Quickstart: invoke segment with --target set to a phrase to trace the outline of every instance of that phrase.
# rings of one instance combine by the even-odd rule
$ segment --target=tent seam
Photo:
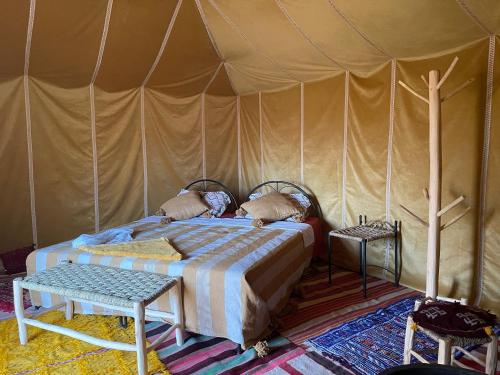
[[[388,136],[387,159],[386,182],[386,221],[391,223],[391,217],[390,213],[391,205],[391,195],[392,163],[393,141],[395,106],[396,77],[396,60],[392,58],[391,63],[390,103],[389,122],[389,132]],[[390,249],[390,241],[386,239],[386,245],[384,261],[384,268],[388,269],[389,265]],[[384,275],[386,275],[388,271],[384,270]]]
[[[296,82],[300,82],[300,80],[292,75],[276,61],[264,52],[260,52],[254,44],[250,40],[234,23],[226,14],[221,11],[219,7],[214,0],[207,0],[217,12],[224,20],[228,24],[229,24],[234,31],[243,39],[246,41],[255,52],[259,53],[275,66],[283,73]]]
[[[156,69],[163,54],[172,31],[179,12],[182,4],[183,0],[178,0],[176,7],[173,13],[163,39],[158,53],[151,67],[142,84],[142,86],[146,86],[153,73]]]
[[[215,79],[220,70],[223,65],[224,62],[222,61],[221,60],[217,68],[214,73],[205,87],[203,91],[203,93],[206,93],[209,88]]]
[[[353,22],[346,17],[335,4],[333,0],[328,0],[328,1],[331,6],[336,12],[348,25],[348,26],[360,36],[370,45],[384,55],[389,58],[393,58],[393,57],[380,47],[373,42],[362,32],[355,26]]]
[[[342,169],[342,204],[341,221],[342,227],[346,227],[346,188],[347,170],[346,172],[347,164],[347,149],[348,143],[347,139],[348,125],[348,116],[349,94],[349,89],[350,73],[348,69],[345,73],[344,101],[344,115],[343,138],[343,146]]]
[[[300,178],[301,184],[304,184],[304,82],[301,82],[300,87]]]
[[[140,91],[140,117],[141,133],[141,137],[143,160],[143,174],[144,204],[144,215],[146,218],[149,214],[148,199],[148,177],[147,154],[147,143],[146,138],[145,119],[144,96],[144,86],[141,86]]]
[[[202,148],[202,173],[203,179],[207,179],[206,170],[206,140],[205,142],[206,133],[205,129],[206,125],[205,120],[206,122],[205,115],[205,93],[201,93],[201,126]]]
[[[488,175],[489,150],[490,146],[492,108],[495,54],[495,47],[496,45],[495,36],[491,35],[489,39],[488,65],[486,91],[486,100],[484,126],[484,133],[482,151],[481,177],[480,192],[479,218],[478,222],[479,242],[478,267],[477,271],[476,304],[479,305],[482,297],[484,285],[483,274],[484,276],[484,260],[485,238],[485,220],[486,202]]]
[[[456,0],[457,3],[464,13],[466,13],[482,30],[484,32],[489,36],[493,35],[493,34],[481,21],[472,11],[465,2],[464,0]]]
[[[89,85],[91,125],[92,151],[93,162],[94,196],[94,219],[95,221],[94,226],[95,232],[98,232],[100,228],[99,195],[98,157],[97,151],[96,128],[96,120],[95,101],[94,84],[97,78],[101,65],[108,33],[113,3],[113,0],[108,0],[103,28],[103,32],[101,38],[98,56],[92,77]]]
[[[332,62],[338,67],[343,70],[347,69],[339,63],[328,55],[314,42],[312,40],[302,29],[288,12],[283,4],[280,0],[275,0],[275,2],[278,6],[287,19],[309,44],[310,44],[321,54],[326,58]]]
[[[264,169],[263,154],[264,156],[263,149],[263,131],[262,110],[262,93],[260,90],[258,94],[259,102],[259,130],[260,152],[260,165],[261,183],[265,182],[264,181]]]
[[[239,198],[241,195],[242,172],[241,147],[241,118],[240,105],[241,107],[240,98],[240,94],[239,96],[238,94],[236,103],[237,115],[237,154],[238,176],[238,192]]]
[[[31,118],[30,100],[29,81],[29,69],[30,55],[36,5],[36,0],[31,0],[30,3],[25,52],[25,58],[23,82],[24,91],[25,107],[26,130],[27,138],[28,164],[29,189],[30,193],[30,206],[32,230],[32,239],[34,247],[38,248],[38,239],[36,213],[36,203],[34,183],[33,151]]]

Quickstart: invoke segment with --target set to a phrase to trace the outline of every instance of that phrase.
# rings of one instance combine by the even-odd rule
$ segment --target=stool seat
[[[421,362],[427,362],[421,355],[413,350],[414,332],[419,331],[439,344],[438,359],[438,364],[455,364],[463,367],[464,365],[454,359],[454,351],[458,350],[477,363],[485,367],[485,374],[495,375],[497,360],[497,337],[493,329],[496,323],[496,316],[479,308],[463,304],[427,299],[421,302],[417,310],[411,313],[408,318],[405,337],[404,364],[410,364],[412,355]],[[464,348],[487,343],[487,352],[486,361],[480,360]]]

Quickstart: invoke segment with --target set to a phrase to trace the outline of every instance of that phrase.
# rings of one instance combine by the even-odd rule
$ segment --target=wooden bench
[[[24,346],[27,342],[27,332],[26,325],[30,325],[69,336],[96,345],[112,349],[137,352],[138,374],[143,375],[147,374],[147,352],[154,349],[160,344],[175,330],[177,346],[183,345],[183,333],[184,327],[182,297],[182,278],[140,271],[128,270],[97,265],[85,264],[64,263],[52,268],[21,278],[17,278],[13,281],[15,312],[18,324],[20,343]],[[25,317],[22,298],[24,289],[51,293],[65,298],[65,303],[52,307],[51,310],[66,306],[66,320],[72,319],[74,311],[74,302],[87,303],[117,311],[122,315],[134,318],[136,343],[132,344],[101,339],[67,328]],[[148,347],[146,347],[145,318],[149,320],[168,320],[173,322],[172,326]],[[151,310],[145,307],[162,295],[169,292],[173,313]]]

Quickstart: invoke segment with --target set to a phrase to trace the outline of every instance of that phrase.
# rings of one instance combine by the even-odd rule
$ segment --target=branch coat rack
[[[459,214],[445,224],[441,226],[441,217],[465,200],[465,196],[460,196],[441,209],[442,159],[441,122],[441,103],[454,96],[473,82],[473,78],[466,81],[441,98],[440,89],[454,69],[458,61],[456,56],[441,79],[439,70],[431,70],[427,80],[422,74],[421,78],[428,88],[428,99],[421,95],[404,82],[399,81],[400,85],[421,100],[428,104],[429,108],[429,187],[423,189],[424,196],[429,201],[428,221],[423,219],[401,204],[402,209],[419,223],[428,228],[427,260],[426,285],[426,296],[436,300],[438,292],[440,246],[440,233],[464,217],[472,208],[468,207]]]

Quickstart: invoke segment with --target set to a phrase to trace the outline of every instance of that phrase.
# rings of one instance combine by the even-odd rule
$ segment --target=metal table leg
[[[362,254],[362,267],[363,287],[363,293],[365,298],[367,297],[367,293],[366,276],[366,248],[367,240],[362,240],[361,244]]]
[[[362,243],[360,243],[359,246],[359,275],[363,275],[362,255]],[[359,215],[359,225],[362,225],[363,223],[363,219],[362,215]]]
[[[395,252],[394,256],[395,262],[395,267],[394,271],[395,279],[394,283],[397,288],[399,285],[399,269],[398,254],[399,252],[398,247],[399,243],[398,232],[399,234],[398,226],[398,222],[396,219],[394,226],[394,246]]]

